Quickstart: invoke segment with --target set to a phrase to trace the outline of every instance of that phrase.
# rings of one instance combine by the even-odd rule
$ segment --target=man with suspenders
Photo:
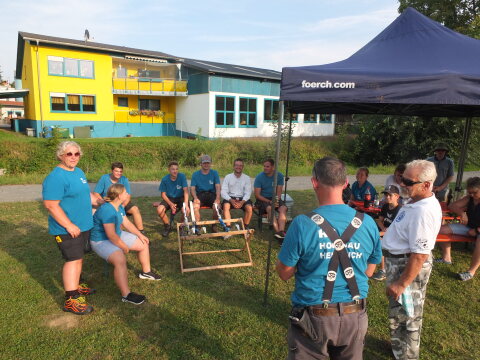
[[[376,264],[380,263],[382,254],[378,229],[373,219],[368,215],[357,212],[342,202],[342,191],[347,185],[347,179],[345,165],[342,161],[331,157],[326,157],[316,161],[313,171],[312,184],[320,207],[309,214],[297,216],[290,226],[277,260],[277,271],[281,279],[288,280],[295,275],[295,289],[291,297],[293,305],[287,339],[289,353],[287,359],[322,359],[343,360],[362,359],[364,340],[368,325],[368,319],[366,309],[366,299],[368,292],[368,277],[372,275]]]

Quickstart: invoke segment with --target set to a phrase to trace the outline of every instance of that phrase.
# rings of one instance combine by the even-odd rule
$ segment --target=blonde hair
[[[115,183],[117,184],[113,184],[108,188],[107,193],[107,194],[104,198],[104,199],[106,202],[110,202],[118,198],[125,190],[125,186],[123,184]]]
[[[61,156],[65,154],[65,150],[69,147],[72,146],[77,148],[80,155],[83,155],[83,153],[79,144],[73,141],[69,140],[65,141],[64,141],[58,144],[56,154],[57,159],[60,161],[62,160],[61,157]]]

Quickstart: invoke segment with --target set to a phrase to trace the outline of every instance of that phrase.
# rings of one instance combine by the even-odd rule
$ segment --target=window
[[[77,77],[79,76],[78,61],[79,60],[73,59],[65,59],[64,66],[65,73],[63,74],[66,76],[72,76]]]
[[[317,115],[315,114],[304,114],[304,123],[317,123]]]
[[[83,95],[82,98],[83,111],[86,112],[94,112],[95,110],[95,97],[90,95]]]
[[[278,119],[279,100],[267,100],[266,98],[264,105],[264,121],[272,121]]]
[[[117,77],[120,78],[126,78],[127,76],[127,69],[125,68],[118,67],[117,70]]]
[[[118,97],[118,107],[128,107],[128,98],[126,97]]]
[[[48,67],[50,75],[61,76],[75,77],[86,78],[94,78],[94,62],[89,60],[84,60],[67,58],[52,56],[48,56]]]
[[[257,118],[256,101],[258,101],[254,98],[240,98],[240,109],[239,113],[240,119],[240,124],[239,122],[240,127],[256,127],[256,116]]]
[[[63,67],[64,59],[60,57],[57,57],[49,56],[48,63],[49,74],[54,75],[63,75]]]
[[[332,115],[330,114],[321,114],[320,117],[320,123],[332,123]]]
[[[158,99],[140,99],[139,102],[139,106],[140,110],[146,110],[159,111],[160,109],[160,100]]]
[[[80,77],[91,78],[93,78],[93,62],[91,61],[80,60],[79,62],[80,70]]]
[[[80,111],[80,96],[78,95],[67,95],[67,109],[70,111]]]
[[[148,70],[138,69],[138,75],[139,77],[152,78],[160,78],[160,71],[154,70]]]
[[[52,111],[65,111],[65,95],[62,96],[59,94],[55,96],[51,95],[51,107]]]
[[[77,113],[87,112],[91,113],[96,111],[95,96],[93,95],[64,94],[64,93],[50,93],[51,111],[54,112],[79,112]]]
[[[234,127],[235,102],[235,98],[228,96],[216,96],[216,105],[215,109],[216,113],[216,124],[215,122],[216,127]]]

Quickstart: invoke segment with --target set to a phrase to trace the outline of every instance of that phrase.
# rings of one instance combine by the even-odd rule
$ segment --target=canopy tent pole
[[[289,170],[290,147],[291,146],[292,126],[292,117],[290,113],[289,122],[289,131],[288,136],[286,162],[285,177],[284,198],[286,203],[287,187],[289,178],[288,174]]]
[[[277,177],[278,173],[278,167],[280,156],[281,135],[281,131],[282,125],[284,118],[284,102],[280,100],[279,105],[279,112],[277,128],[276,150],[275,157],[275,166],[274,175],[272,201],[276,200]],[[270,271],[271,255],[272,243],[272,239],[270,236],[269,241],[266,269],[265,287],[264,294],[264,306],[267,306],[268,291]],[[269,222],[272,226],[275,212],[273,208],[270,214]]]
[[[459,196],[462,189],[462,184],[463,174],[464,170],[468,144],[471,131],[472,117],[468,117],[465,119],[465,123],[462,140],[461,151],[459,159],[457,177],[455,187],[456,196]]]

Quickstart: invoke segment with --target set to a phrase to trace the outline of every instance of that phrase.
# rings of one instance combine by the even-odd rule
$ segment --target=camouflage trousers
[[[413,299],[414,313],[413,317],[409,317],[400,303],[390,298],[388,312],[390,333],[391,333],[392,350],[393,354],[397,360],[406,360],[419,359],[420,343],[420,339],[423,317],[423,307],[426,295],[426,289],[432,268],[432,255],[430,254],[428,260],[424,263],[420,272],[410,285],[411,293]],[[385,257],[386,273],[386,284],[387,286],[396,281],[400,276],[404,270],[409,259],[407,258],[395,258]]]

